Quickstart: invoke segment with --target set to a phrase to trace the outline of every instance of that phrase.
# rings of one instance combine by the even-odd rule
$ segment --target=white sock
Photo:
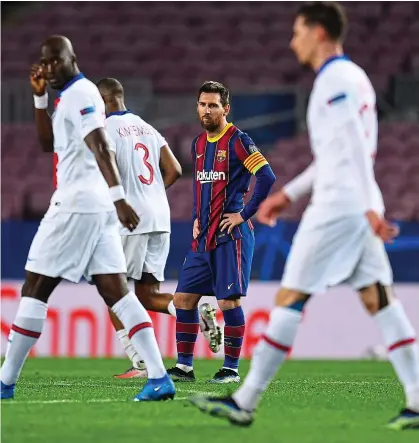
[[[144,365],[141,361],[141,357],[134,348],[132,344],[130,339],[129,339],[127,331],[124,329],[120,329],[122,330],[116,331],[116,333],[124,350],[128,357],[131,361],[134,368],[139,369],[143,369]]]
[[[168,309],[169,314],[175,318],[176,318],[176,310],[173,300],[169,303],[167,310]]]
[[[31,349],[38,339],[41,334],[47,315],[47,304],[31,297],[22,297],[15,320],[9,335],[9,344],[6,358],[1,369],[1,374],[0,378],[3,383],[7,385],[16,384],[26,359]]]
[[[112,310],[120,320],[128,332],[128,337],[138,354],[141,349],[141,355],[145,362],[147,369],[149,378],[153,379],[157,378],[161,378],[167,374],[162,359],[157,343],[152,325],[150,316],[144,308],[134,293],[130,292],[119,301],[113,305]]]
[[[251,411],[256,408],[260,400],[262,394],[266,389],[270,381],[276,373],[279,367],[285,360],[288,352],[291,348],[302,316],[300,312],[292,309],[281,307],[276,307],[271,313],[268,327],[265,334],[261,338],[256,347],[253,353],[250,371],[243,384],[233,396],[233,398],[240,407],[246,410]]]
[[[186,372],[189,372],[193,370],[193,367],[191,366],[186,365],[177,363],[176,366],[178,368]]]
[[[388,348],[389,358],[398,377],[404,388],[408,408],[419,411],[419,348],[416,341],[416,334],[400,302],[396,300],[378,312],[374,317],[382,333],[386,347]]]

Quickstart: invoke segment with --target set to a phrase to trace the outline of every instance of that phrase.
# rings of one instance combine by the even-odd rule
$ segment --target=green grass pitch
[[[196,361],[195,370],[198,379],[196,383],[178,383],[177,400],[157,403],[135,403],[129,401],[138,391],[144,382],[137,380],[113,380],[112,375],[127,368],[127,360],[117,359],[32,359],[27,362],[17,388],[15,400],[2,402],[2,441],[14,443],[123,443],[127,442],[156,443],[219,443],[234,442],[247,443],[270,442],[293,443],[376,443],[419,442],[419,431],[397,432],[385,429],[384,424],[403,407],[403,394],[390,366],[387,362],[364,361],[289,361],[278,374],[265,395],[253,426],[246,429],[233,427],[227,422],[204,415],[189,404],[186,398],[195,393],[225,394],[234,389],[233,385],[218,386],[206,382],[219,368],[220,361]],[[244,360],[241,364],[241,376],[245,375],[250,363]],[[168,366],[174,362],[166,361]]]

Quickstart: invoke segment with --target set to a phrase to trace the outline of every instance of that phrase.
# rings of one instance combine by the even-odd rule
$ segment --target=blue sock
[[[243,311],[241,306],[224,311],[223,314],[225,323],[224,332],[224,346],[225,358],[223,367],[237,370],[239,365],[239,360],[245,329],[245,320]]]
[[[199,314],[197,308],[192,310],[178,309],[176,307],[176,339],[178,358],[176,363],[193,367],[193,354],[199,328]]]

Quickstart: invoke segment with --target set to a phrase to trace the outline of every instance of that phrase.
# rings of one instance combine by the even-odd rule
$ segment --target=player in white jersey
[[[125,107],[123,86],[117,79],[105,78],[98,82],[97,86],[105,104],[106,114],[106,128],[110,143],[110,149],[114,155],[121,177],[121,183],[126,193],[127,199],[138,214],[140,221],[137,227],[131,231],[121,225],[120,232],[127,265],[127,276],[134,280],[135,292],[142,304],[147,310],[170,314],[176,317],[176,310],[173,303],[173,295],[160,293],[160,282],[164,281],[164,271],[170,247],[170,210],[166,191],[182,174],[181,166],[167,144],[159,132]],[[109,310],[112,322],[123,347],[132,362],[132,367],[122,374],[114,376],[118,378],[147,377],[144,363],[139,355],[133,348],[125,329],[113,312]]]
[[[181,167],[166,141],[158,131],[138,116],[127,110],[124,101],[124,88],[118,80],[111,78],[105,78],[96,83],[105,104],[106,116],[106,128],[110,143],[110,149],[114,154],[121,177],[121,183],[126,193],[128,202],[133,206],[140,219],[138,226],[132,232],[121,225],[120,232],[128,269],[127,277],[134,280],[135,292],[143,306],[150,311],[166,313],[176,317],[176,309],[173,303],[173,295],[160,293],[160,284],[164,279],[164,271],[170,247],[170,211],[166,190],[182,175]],[[114,378],[123,378],[148,377],[145,365],[140,356],[134,349],[122,324],[113,312],[109,310],[112,322],[122,345],[132,363],[132,367]],[[209,321],[208,327],[214,329],[218,325],[213,321]],[[200,308],[202,318],[203,309],[208,310],[209,304],[203,304]],[[204,334],[209,342],[211,334]]]
[[[75,55],[70,41],[63,36],[52,36],[43,43],[41,49],[41,63],[32,67],[30,80],[34,94],[35,116],[39,139],[44,151],[58,153],[58,184],[49,208],[40,225],[31,246],[26,265],[26,277],[22,290],[22,298],[9,337],[9,345],[1,372],[1,399],[10,399],[14,397],[15,385],[30,350],[41,334],[47,315],[49,297],[59,283],[64,279],[77,283],[84,276],[95,284],[101,296],[129,332],[129,336],[135,349],[140,349],[148,369],[149,381],[135,398],[136,401],[160,400],[174,397],[175,391],[174,386],[164,367],[152,326],[150,317],[135,295],[128,289],[124,254],[118,233],[118,219],[131,232],[138,226],[138,215],[126,202],[124,190],[120,183],[118,172],[110,154],[104,129],[105,119],[105,106],[96,86],[80,73]],[[58,103],[51,119],[47,111],[48,105],[47,82],[51,88],[60,90]]]
[[[419,426],[419,349],[416,342],[416,334],[401,305],[391,292],[392,273],[383,242],[391,242],[398,230],[383,218],[384,208],[381,194],[374,177],[373,166],[377,143],[377,122],[374,90],[365,72],[343,55],[342,45],[346,24],[345,12],[335,2],[311,2],[300,7],[294,26],[291,47],[301,64],[308,65],[317,72],[309,103],[307,119],[311,148],[314,160],[310,167],[280,191],[270,197],[262,204],[258,216],[259,221],[268,225],[274,225],[279,214],[290,202],[311,191],[312,198],[294,238],[282,281],[268,327],[254,351],[251,369],[244,383],[233,396],[224,398],[199,397],[191,399],[193,403],[205,412],[228,419],[237,425],[250,425],[262,394],[291,349],[302,315],[303,306],[314,292],[324,291],[328,286],[346,282],[359,292],[363,303],[381,330],[389,353],[389,358],[405,391],[406,408],[388,424],[393,430]]]

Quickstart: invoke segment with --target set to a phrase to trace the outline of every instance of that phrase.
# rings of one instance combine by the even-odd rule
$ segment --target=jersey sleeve
[[[115,135],[116,131],[111,121],[107,120],[106,121],[105,126],[106,138],[108,142],[108,146],[110,151],[114,152],[116,155],[117,149],[117,145],[118,145],[117,141],[117,137]]]
[[[371,157],[370,149],[362,122],[362,118],[358,109],[356,93],[353,89],[343,84],[336,83],[330,90],[325,89],[324,102],[325,115],[329,124],[331,141],[336,145],[350,153],[354,169],[354,173],[358,178],[358,182],[365,210],[373,209],[373,200],[372,191],[375,179],[373,169],[373,163]]]
[[[250,173],[254,174],[265,165],[269,165],[267,161],[253,141],[247,134],[243,133],[236,140],[234,146],[235,152],[237,156],[244,166]]]
[[[165,138],[156,130],[155,129],[156,138],[157,136],[157,141],[159,148],[164,147],[162,146],[168,145],[168,144]]]
[[[284,192],[292,202],[297,200],[301,197],[311,192],[313,186],[315,175],[315,165],[314,160],[306,169],[293,179],[282,187]]]
[[[105,118],[102,107],[96,98],[93,93],[88,93],[80,91],[74,91],[71,97],[71,102],[70,119],[74,126],[79,130],[81,139],[83,139],[92,131],[99,128],[104,128],[105,124]]]

